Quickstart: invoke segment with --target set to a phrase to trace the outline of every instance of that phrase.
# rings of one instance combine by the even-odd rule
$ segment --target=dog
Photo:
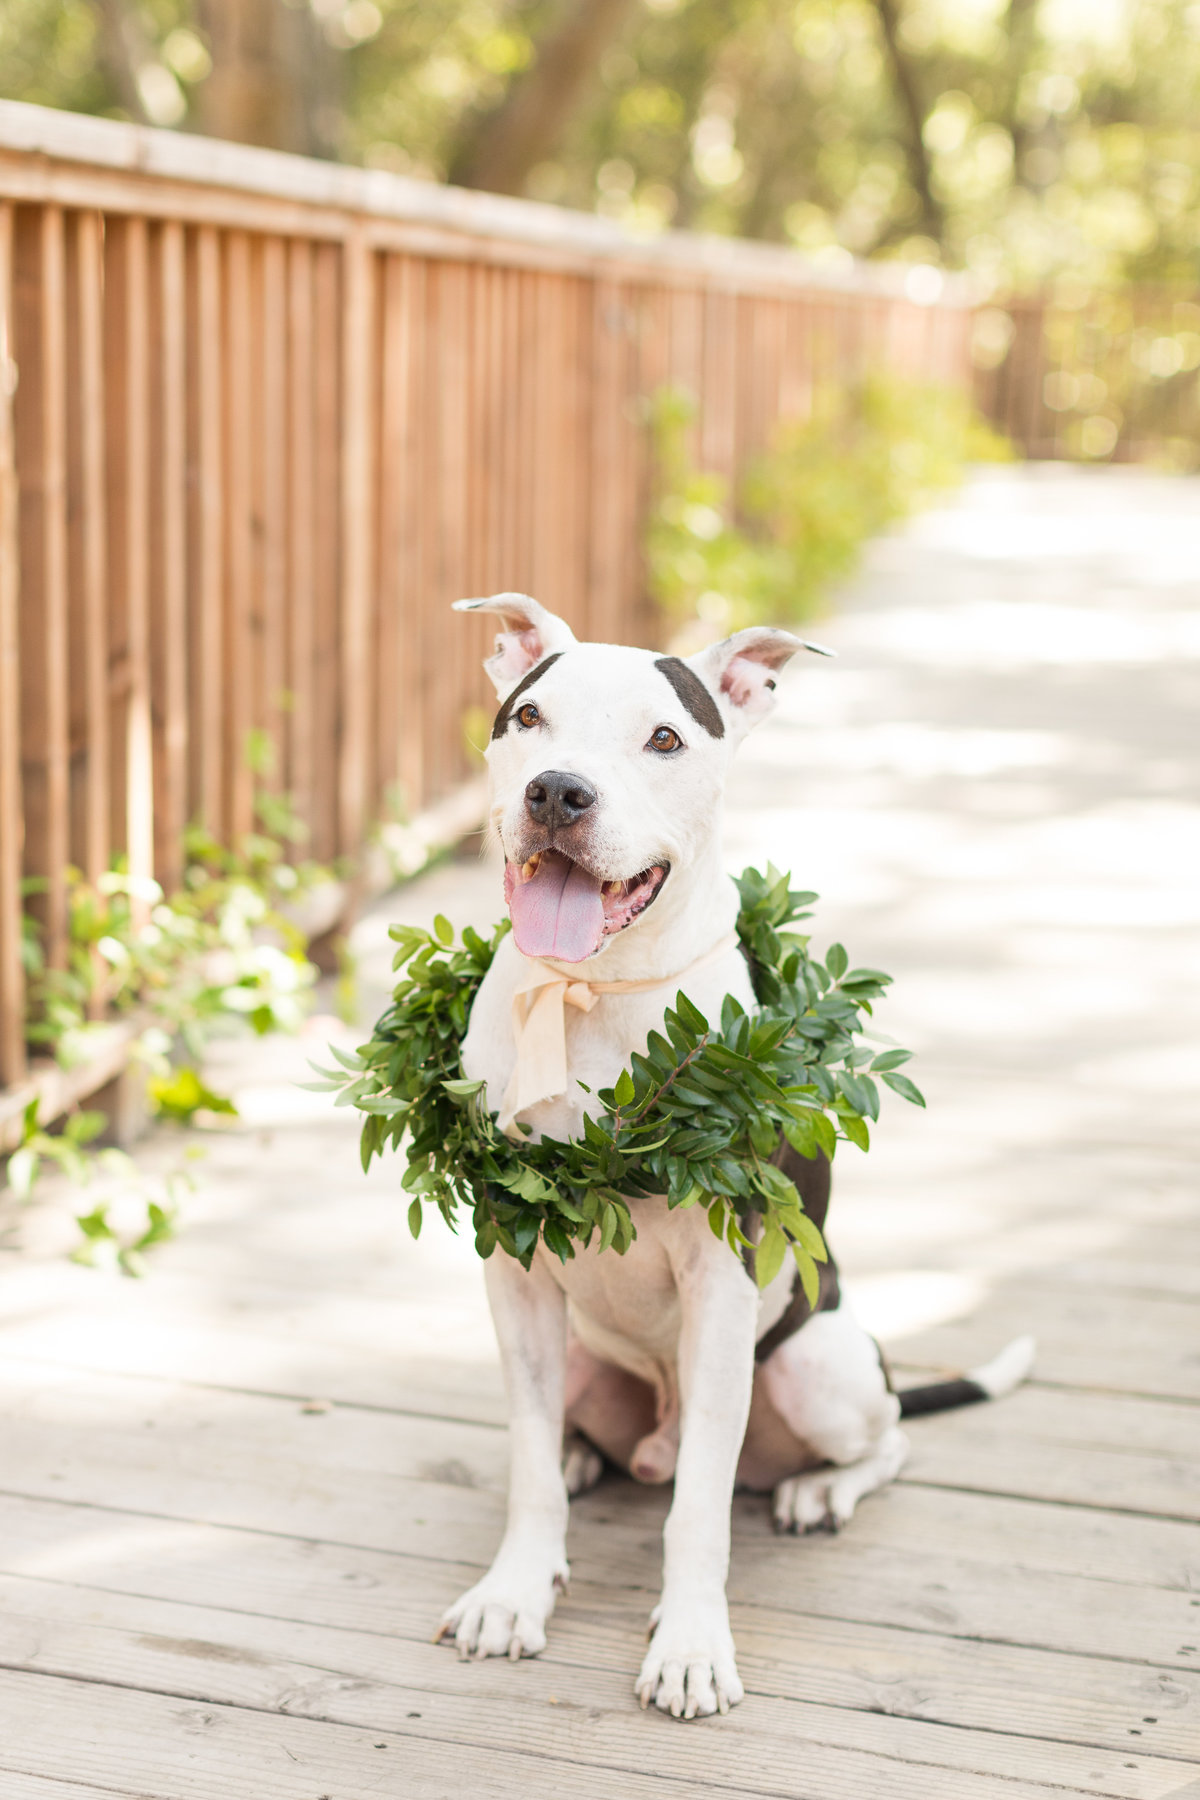
[[[876,1345],[841,1299],[834,1261],[823,1264],[817,1306],[809,1307],[790,1264],[761,1292],[698,1207],[668,1211],[665,1199],[631,1199],[636,1239],[623,1257],[587,1247],[563,1264],[540,1244],[529,1271],[499,1250],[484,1265],[510,1405],[511,1468],[506,1531],[490,1571],[445,1613],[438,1633],[466,1657],[535,1655],[545,1647],[547,1622],[568,1578],[565,1542],[569,1498],[595,1483],[607,1458],[642,1482],[675,1482],[664,1534],[663,1583],[635,1696],[679,1719],[725,1712],[743,1698],[725,1596],[734,1485],[771,1493],[776,1526],[793,1533],[846,1524],[860,1499],[896,1476],[908,1454],[900,1416],[1000,1395],[1029,1373],[1033,1344],[1022,1339],[973,1374],[897,1396]],[[498,615],[501,627],[486,667],[501,700],[487,752],[493,797],[491,823],[505,854],[505,893],[513,924],[475,998],[463,1047],[464,1074],[485,1083],[488,1109],[558,1139],[581,1134],[589,1091],[611,1086],[683,988],[705,1017],[718,1018],[726,994],[751,1010],[755,994],[734,930],[740,900],[721,863],[721,798],[731,757],[741,738],[773,709],[778,672],[806,644],[785,630],[749,627],[685,660],[637,648],[578,642],[567,623],[527,596],[508,593],[456,605]],[[555,994],[560,1073],[526,1068],[522,1024],[541,997],[540,980]],[[776,1159],[797,1184],[807,1213],[823,1231],[829,1196],[829,1163],[801,1158],[783,1144]],[[564,1007],[567,978],[586,986]]]

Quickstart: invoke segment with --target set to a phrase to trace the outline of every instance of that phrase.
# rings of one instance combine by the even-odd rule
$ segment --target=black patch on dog
[[[902,1391],[899,1396],[903,1418],[949,1409],[985,1401],[990,1397],[980,1384],[966,1377],[958,1377],[941,1382]]]
[[[695,672],[676,656],[657,659],[654,665],[668,680],[685,709],[699,725],[715,738],[724,737],[724,725],[720,712],[710,692]]]
[[[493,741],[502,736],[507,727],[517,700],[531,685],[555,663],[563,653],[562,651],[551,654],[533,667],[512,691],[502,704],[497,714],[490,734]]]

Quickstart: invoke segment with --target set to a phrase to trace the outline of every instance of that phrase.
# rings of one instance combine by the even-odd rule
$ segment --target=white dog
[[[816,1311],[794,1289],[791,1262],[761,1295],[739,1260],[712,1233],[702,1207],[668,1212],[665,1200],[632,1199],[637,1239],[624,1257],[588,1249],[563,1265],[540,1245],[529,1272],[498,1249],[486,1263],[486,1279],[511,1405],[511,1469],[507,1529],[492,1568],[446,1612],[439,1635],[452,1637],[462,1656],[537,1654],[559,1589],[565,1588],[568,1497],[596,1481],[606,1456],[645,1482],[676,1482],[664,1533],[665,1579],[635,1693],[679,1718],[725,1711],[742,1698],[725,1596],[734,1483],[771,1492],[777,1526],[791,1531],[844,1524],[861,1498],[894,1477],[906,1458],[901,1399],[892,1391],[876,1345],[839,1301],[836,1268],[826,1265]],[[776,674],[803,643],[785,631],[751,627],[685,661],[639,649],[578,643],[566,623],[524,595],[505,594],[457,604],[500,614],[503,626],[486,667],[502,700],[488,752],[494,799],[491,817],[506,856],[505,893],[514,923],[477,995],[462,1056],[466,1075],[486,1081],[488,1108],[559,1138],[580,1134],[589,1090],[608,1087],[661,1022],[680,985],[704,1015],[717,1019],[727,993],[751,1009],[755,995],[733,931],[740,902],[720,859],[722,793],[731,756],[742,736],[772,710]],[[974,1375],[902,1397],[908,1413],[1004,1393],[1028,1372],[1033,1346],[1024,1340]],[[557,1009],[559,1060],[518,1055],[518,1033],[548,983]],[[784,1145],[777,1159],[799,1186],[808,1214],[824,1226],[829,1165],[799,1158]],[[564,996],[566,979],[598,984]]]

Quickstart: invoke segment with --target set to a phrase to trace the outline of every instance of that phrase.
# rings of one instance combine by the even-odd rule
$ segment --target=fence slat
[[[152,357],[151,404],[150,609],[155,871],[167,891],[177,889],[183,877],[183,835],[188,816],[187,769],[188,745],[187,657],[186,412],[185,249],[183,227],[170,220],[152,232],[151,331]]]
[[[847,376],[876,354],[920,373],[966,374],[963,306],[918,309],[899,294],[894,273],[811,290],[786,252],[685,239],[621,249],[605,225],[563,217],[558,237],[521,204],[389,187],[386,180],[147,135],[125,142],[120,127],[49,119],[35,150],[0,142],[0,330],[9,328],[22,380],[14,403],[0,390],[0,1083],[21,1071],[20,873],[41,875],[51,887],[35,901],[53,957],[65,951],[67,861],[97,877],[115,854],[175,887],[188,819],[233,843],[255,823],[255,779],[289,791],[319,861],[355,856],[398,782],[413,813],[468,773],[464,717],[489,699],[478,665],[492,627],[449,616],[449,600],[506,587],[533,592],[595,638],[651,643],[661,631],[647,596],[641,544],[654,481],[645,402],[668,379],[692,388],[701,404],[692,447],[733,484],[780,418],[810,407],[814,369]],[[275,766],[249,765],[253,731],[272,740]],[[1014,404],[1008,370],[989,381],[996,403]],[[118,137],[140,164],[105,156]]]
[[[109,734],[109,668],[105,470],[104,294],[103,219],[92,211],[77,214],[69,242],[69,432],[71,504],[69,517],[73,788],[76,799],[76,817],[72,830],[72,855],[92,882],[108,868],[110,855]]]
[[[109,220],[105,243],[108,525],[111,675],[110,740],[112,839],[114,849],[123,850],[132,876],[148,877],[153,870],[154,832],[153,762],[150,711],[149,610],[149,300],[148,234],[145,219]]]
[[[287,246],[287,439],[288,451],[287,588],[289,607],[287,642],[286,782],[305,818],[312,819],[314,629],[315,617],[314,511],[315,505],[315,458],[313,276],[311,248],[298,239]]]
[[[46,957],[55,967],[64,964],[67,944],[67,867],[69,855],[69,686],[67,659],[65,236],[62,209],[50,206],[37,213],[21,210],[17,218],[15,318],[19,385],[15,410],[23,600],[20,610],[21,726],[25,797],[25,874],[43,885],[30,904],[41,926]]]
[[[12,403],[16,373],[13,351],[13,296],[14,208],[0,203],[0,1086],[17,1082],[25,1072],[23,1026],[25,1010],[21,949],[20,881],[24,840],[20,756],[20,689],[18,615],[20,568],[17,482]]]
[[[360,234],[350,234],[343,249],[342,335],[341,348],[343,367],[341,493],[341,745],[338,808],[339,849],[352,856],[361,844],[367,809],[367,755],[371,737],[368,658],[372,569],[372,390],[377,374],[373,359],[375,257]]]

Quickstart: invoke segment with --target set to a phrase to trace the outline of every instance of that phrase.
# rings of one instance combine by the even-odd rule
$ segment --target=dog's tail
[[[998,1398],[1011,1392],[1029,1376],[1034,1362],[1036,1346],[1033,1336],[1021,1336],[1011,1342],[989,1362],[960,1376],[898,1392],[902,1418],[931,1413]]]

